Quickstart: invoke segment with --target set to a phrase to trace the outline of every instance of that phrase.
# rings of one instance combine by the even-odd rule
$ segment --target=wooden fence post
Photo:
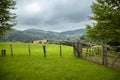
[[[73,52],[75,57],[76,57],[76,53],[75,46],[75,42],[73,45]]]
[[[80,44],[78,40],[77,45],[77,56],[79,59],[81,55],[80,54]]]
[[[46,57],[46,46],[44,45],[43,47],[44,57]]]
[[[78,57],[78,50],[77,43],[74,43],[73,47],[74,51],[74,56],[77,57]]]
[[[104,65],[108,65],[107,52],[107,47],[106,46],[102,44],[102,64]]]
[[[60,44],[60,58],[62,55],[62,50],[61,41]]]
[[[10,48],[11,56],[13,56],[13,51],[12,44],[10,44]]]
[[[29,56],[31,55],[31,51],[30,44],[28,44],[28,48]]]
[[[82,57],[82,47],[80,43],[80,41],[77,42],[77,47],[78,51],[76,52],[78,52],[78,56],[79,58]]]
[[[80,43],[80,41],[76,42],[78,43],[74,43],[73,47],[74,51],[74,56],[79,58],[82,57],[82,47]]]
[[[87,45],[86,50],[86,57],[90,56],[88,54],[88,49],[89,47]]]
[[[1,51],[2,56],[6,56],[6,50],[4,49],[2,50]]]

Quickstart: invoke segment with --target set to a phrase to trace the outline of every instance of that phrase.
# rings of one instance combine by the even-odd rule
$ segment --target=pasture
[[[102,65],[96,64],[83,59],[77,58],[75,58],[73,52],[73,48],[69,46],[63,46],[62,44],[62,55],[60,58],[60,52],[59,45],[50,44],[46,44],[46,51],[47,55],[45,59],[44,57],[43,48],[42,49],[43,45],[41,44],[30,44],[31,54],[29,57],[28,43],[26,43],[16,42],[12,43],[13,52],[13,56],[11,56],[10,51],[10,42],[0,42],[0,50],[2,49],[6,49],[7,52],[6,56],[1,56],[0,54],[0,80],[120,80],[120,72],[118,71],[116,71]]]

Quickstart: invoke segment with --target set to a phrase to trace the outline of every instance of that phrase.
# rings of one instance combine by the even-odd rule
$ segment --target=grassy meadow
[[[29,55],[29,52],[28,45],[30,45],[31,55],[32,56],[39,56],[43,57],[44,56],[43,47],[45,45],[46,47],[46,52],[48,57],[58,56],[59,58],[60,52],[60,46],[59,45],[51,44],[34,44],[30,43],[31,44],[27,43],[15,42],[12,43],[8,42],[1,42],[0,45],[0,49],[6,49],[7,53],[7,55],[11,55],[10,48],[10,44],[12,44],[12,47],[14,56],[21,56],[19,55],[25,56]],[[72,56],[73,55],[73,51],[72,47],[64,46],[62,46],[62,50],[63,56]]]
[[[48,57],[44,58],[43,47],[42,49],[43,45],[41,44],[30,44],[31,52],[31,56],[28,56],[29,51],[28,48],[28,43],[14,42],[12,43],[13,51],[14,56],[11,56],[10,51],[10,42],[0,42],[0,50],[2,49],[6,49],[7,53],[5,57],[4,55],[3,58],[0,53],[0,80],[120,80],[120,72],[118,71],[116,71],[102,65],[99,65],[88,61],[83,59],[74,58],[73,53],[73,48],[69,46],[63,46],[62,44],[62,57],[58,56],[60,55],[60,52],[59,45],[51,44],[46,44],[46,50],[47,56]]]

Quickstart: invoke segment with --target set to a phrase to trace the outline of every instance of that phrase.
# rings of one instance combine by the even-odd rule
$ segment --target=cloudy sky
[[[87,24],[90,24],[91,22],[88,18],[88,17],[91,13],[90,7],[92,3],[95,0],[17,0],[17,4],[16,6],[17,8],[15,12],[16,12],[17,16],[17,24],[14,28],[18,29],[18,30],[35,29],[39,29],[49,31],[54,31],[59,32],[63,31],[72,30],[83,28],[85,28],[86,23]]]

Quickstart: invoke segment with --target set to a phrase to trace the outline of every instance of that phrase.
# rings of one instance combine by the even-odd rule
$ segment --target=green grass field
[[[59,50],[59,45],[50,44],[46,44],[47,57],[45,58],[44,58],[42,46],[44,45],[38,44],[30,44],[31,46],[31,56],[28,56],[28,44],[26,43],[22,43],[18,42],[12,43],[14,56],[11,56],[10,53],[10,43],[8,42],[0,42],[0,50],[5,48],[7,51],[7,55],[3,57],[1,55],[0,58],[0,80],[120,80],[120,72],[118,71],[113,70],[107,67],[93,63],[83,59],[74,58],[73,53],[72,47],[66,46],[62,46],[62,57],[59,56],[60,51]]]

